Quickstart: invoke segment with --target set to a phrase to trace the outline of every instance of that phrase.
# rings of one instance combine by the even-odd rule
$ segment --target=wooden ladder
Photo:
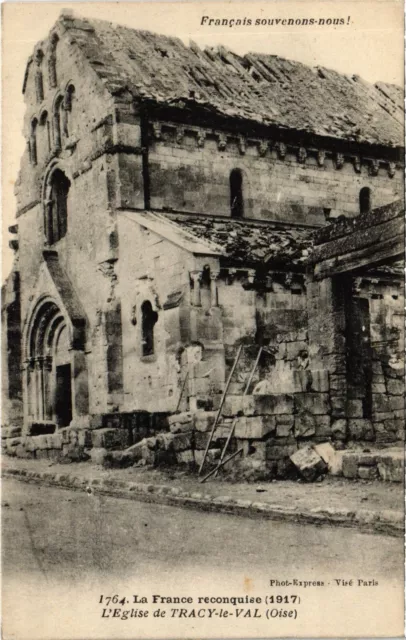
[[[199,475],[201,474],[214,433],[218,423],[231,380],[238,362],[240,358],[242,350],[242,345],[240,345],[222,396],[220,404],[205,451],[204,456],[199,471]],[[213,475],[216,476],[220,468],[244,450],[241,448],[226,459],[225,456],[227,450],[234,433],[238,417],[235,417],[233,421],[226,441],[220,457],[218,465],[199,481],[204,482]],[[259,362],[260,357],[264,348],[261,346],[259,350],[254,364],[250,374],[242,396],[244,398],[247,394]]]

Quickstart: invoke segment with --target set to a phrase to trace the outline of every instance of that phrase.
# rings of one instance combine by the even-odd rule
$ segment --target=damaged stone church
[[[202,49],[181,40],[63,13],[45,40],[37,44],[27,64],[23,85],[26,110],[23,131],[27,142],[16,187],[17,211],[10,244],[15,253],[14,266],[3,288],[3,439],[7,452],[27,457],[59,459],[78,451],[139,449],[139,458],[157,464],[159,451],[169,451],[176,462],[215,461],[232,428],[229,453],[242,450],[242,458],[278,477],[286,476],[290,456],[305,445],[328,442],[338,448],[367,443],[383,447],[403,440],[403,93],[400,87],[379,82],[372,86],[359,77],[262,54],[237,55],[222,47]]]

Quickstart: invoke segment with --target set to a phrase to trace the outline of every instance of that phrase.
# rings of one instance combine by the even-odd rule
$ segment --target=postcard
[[[404,637],[404,112],[403,3],[398,0],[288,1],[260,2],[12,2],[3,4],[3,95],[2,405],[2,622],[4,640],[80,640],[212,638],[343,638]]]

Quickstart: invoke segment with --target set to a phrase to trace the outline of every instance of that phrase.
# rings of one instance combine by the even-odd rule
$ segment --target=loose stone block
[[[356,454],[344,454],[342,462],[342,466],[343,476],[350,479],[356,478],[358,474],[359,458]]]
[[[309,446],[307,446],[298,450],[297,452],[290,456],[290,459],[302,476],[302,477],[308,481],[313,481],[320,475],[327,471],[327,465],[325,462],[317,452]]]
[[[330,466],[330,464],[333,460],[335,456],[336,452],[334,448],[329,442],[318,444],[314,446],[314,449],[319,456],[325,461],[328,466]]]

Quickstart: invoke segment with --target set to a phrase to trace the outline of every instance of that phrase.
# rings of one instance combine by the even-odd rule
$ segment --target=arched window
[[[48,82],[50,88],[55,88],[57,85],[56,58],[56,50],[57,44],[59,40],[58,35],[54,33],[51,38],[48,53]]]
[[[37,133],[37,126],[38,122],[36,118],[34,118],[31,123],[30,138],[30,159],[32,164],[35,165],[37,164],[37,141],[36,137]]]
[[[74,111],[75,95],[75,88],[73,85],[69,85],[66,90],[65,94],[64,103],[65,112],[64,125],[64,132],[67,138],[72,135]]]
[[[48,119],[48,115],[47,111],[43,111],[40,118],[39,123],[40,127],[39,132],[39,145],[40,149],[39,151],[40,159],[46,159],[48,156],[51,149],[50,124]]]
[[[142,319],[141,323],[142,339],[142,356],[154,355],[154,326],[158,318],[158,314],[152,308],[151,301],[144,301],[141,307],[141,311]]]
[[[359,204],[360,212],[361,214],[369,212],[371,209],[371,189],[368,187],[364,187],[360,190],[359,197]]]
[[[35,58],[37,67],[35,73],[35,81],[36,99],[38,103],[41,103],[44,99],[43,79],[42,68],[41,68],[44,55],[42,51],[38,50]]]
[[[45,218],[45,228],[47,240],[49,244],[54,244],[66,235],[68,220],[68,196],[70,185],[70,181],[60,169],[56,169],[52,174],[49,186],[49,198],[46,203]]]
[[[235,218],[239,218],[243,217],[244,213],[243,188],[243,182],[242,173],[240,169],[233,169],[230,174],[230,199],[231,217]]]
[[[62,131],[63,115],[63,100],[62,96],[59,96],[54,105],[53,118],[53,135],[54,147],[57,149],[61,149],[62,143],[62,139],[61,135]]]

